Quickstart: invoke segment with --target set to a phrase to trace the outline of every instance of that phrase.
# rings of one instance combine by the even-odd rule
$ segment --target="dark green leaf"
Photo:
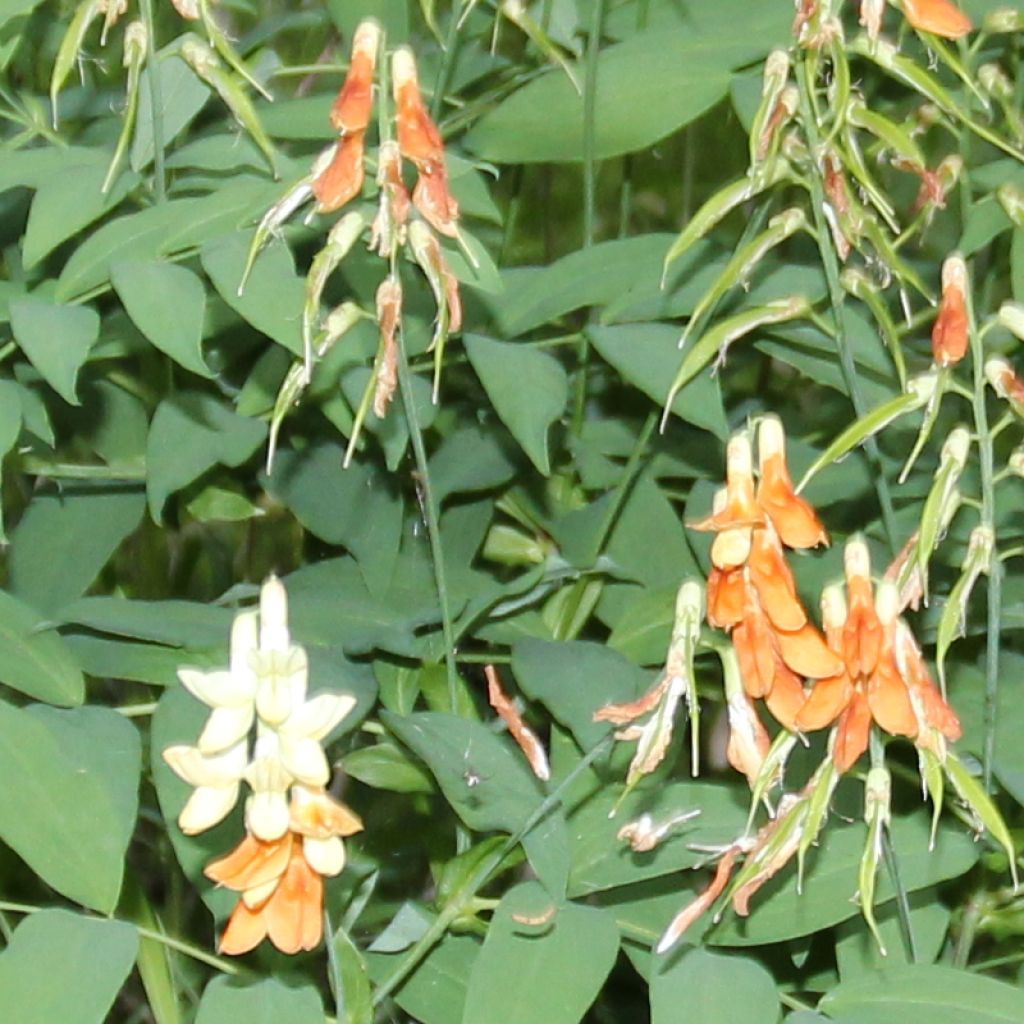
[[[0,702],[0,773],[6,782],[0,789],[0,835],[48,884],[75,901],[108,914],[114,910],[120,893],[125,853],[135,825],[141,754],[140,738],[133,724],[112,710],[90,707],[63,712],[37,705],[21,709]]]
[[[62,639],[37,613],[6,592],[0,591],[0,681],[11,687],[37,699],[60,705],[79,705],[84,697],[84,681],[80,670]]]
[[[246,983],[223,976],[215,978],[206,988],[198,1008],[195,1024],[324,1024],[324,1012],[320,997],[313,986],[290,987],[274,978],[266,978],[255,983]]]
[[[63,910],[43,910],[24,919],[15,931],[7,948],[0,956],[0,990],[5,1018],[13,1024],[103,1024],[133,964],[138,947],[137,933],[130,924],[86,917]]]
[[[10,308],[12,330],[20,347],[46,381],[70,405],[80,404],[76,392],[78,374],[99,334],[100,318],[90,307],[60,305],[32,297],[12,301]]]

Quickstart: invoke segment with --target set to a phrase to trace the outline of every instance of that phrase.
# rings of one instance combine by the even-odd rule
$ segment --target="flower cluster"
[[[805,699],[804,680],[826,678],[839,669],[838,660],[808,616],[798,596],[795,581],[784,554],[784,548],[805,549],[828,543],[827,534],[812,507],[795,493],[786,463],[782,425],[775,416],[762,419],[758,433],[759,478],[755,487],[750,441],[745,433],[733,436],[727,448],[727,487],[717,495],[713,515],[691,525],[692,529],[716,532],[711,551],[712,568],[708,582],[708,623],[729,632],[740,664],[745,692],[750,699],[763,699],[775,718],[790,730]],[[751,764],[735,765],[750,775]]]
[[[815,730],[837,723],[832,757],[841,773],[847,771],[867,749],[872,721],[892,735],[929,739],[936,731],[950,741],[961,737],[960,722],[931,679],[920,650],[907,624],[899,615],[899,589],[888,580],[872,586],[868,548],[861,538],[852,538],[845,549],[846,599],[837,585],[826,589],[821,600],[828,645],[842,665],[834,675],[817,681],[795,722],[799,730]]]
[[[437,401],[444,347],[450,334],[461,331],[462,311],[459,283],[444,254],[437,235],[455,239],[473,262],[459,228],[459,207],[450,189],[442,135],[422,100],[415,59],[410,48],[400,47],[391,55],[390,68],[394,118],[380,117],[381,135],[376,155],[377,212],[369,226],[369,247],[389,262],[388,271],[378,287],[375,304],[380,340],[372,379],[356,413],[346,463],[351,456],[370,404],[377,416],[385,417],[398,385],[398,342],[404,297],[396,258],[405,249],[424,274],[436,304],[435,330],[430,347],[435,356],[434,397]],[[366,141],[373,112],[375,83],[381,73],[382,32],[376,21],[367,18],[354,33],[350,67],[329,115],[339,138],[315,159],[308,174],[267,211],[255,232],[240,292],[260,251],[297,210],[312,199],[315,213],[335,213],[363,194],[368,158]],[[283,407],[294,403],[311,378],[314,360],[338,339],[327,332],[317,344],[314,336],[321,319],[321,298],[328,280],[369,225],[359,210],[347,213],[331,230],[324,248],[315,256],[306,280],[306,298],[303,316],[304,362],[298,390],[293,386]],[[403,176],[403,159],[412,163],[418,177],[410,195]]]
[[[266,937],[286,954],[314,947],[322,936],[323,877],[338,875],[345,864],[344,838],[363,828],[357,815],[326,792],[331,773],[321,742],[351,710],[356,700],[348,694],[325,692],[307,698],[308,664],[305,650],[291,641],[287,623],[287,600],[283,585],[273,576],[262,586],[259,611],[240,612],[233,622],[229,669],[209,671],[179,670],[181,684],[212,710],[195,746],[175,745],[162,752],[166,763],[195,789],[179,815],[178,824],[187,836],[202,832],[221,822],[237,804],[243,780],[251,791],[244,804],[245,837],[233,852],[207,866],[204,873],[212,880],[241,894],[220,942],[220,951],[230,954],[246,953]]]

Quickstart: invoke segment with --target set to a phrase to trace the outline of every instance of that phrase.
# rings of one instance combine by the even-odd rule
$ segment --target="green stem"
[[[961,921],[953,956],[953,966],[960,969],[965,969],[968,964],[978,928],[986,910],[987,904],[987,893],[977,893],[969,899],[964,909]]]
[[[441,616],[449,699],[452,713],[457,713],[458,673],[455,655],[455,643],[445,565],[440,533],[439,512],[428,468],[428,462],[412,389],[412,377],[407,358],[403,330],[398,328],[398,374],[404,408],[419,477],[418,484],[421,491]]]
[[[155,195],[157,203],[163,203],[166,197],[166,173],[164,159],[164,140],[161,86],[157,66],[157,57],[155,43],[155,27],[152,0],[141,0],[140,9],[146,29],[147,41],[146,78],[150,104],[154,157],[154,169]]]
[[[439,68],[431,103],[431,112],[435,121],[439,120],[445,94],[448,88],[454,68],[459,38],[460,12],[458,3],[452,5],[442,60]]]
[[[237,975],[243,973],[239,966],[231,962],[212,955],[197,947],[181,940],[175,939],[160,932],[141,926],[130,921],[119,921],[135,928],[141,938],[152,940],[228,975]],[[7,912],[28,915],[43,911],[49,908],[3,900],[0,900],[0,912]],[[96,920],[120,920],[116,918],[103,918],[87,915]]]
[[[823,211],[825,197],[820,175],[813,172],[810,176],[811,195],[818,245],[826,277],[835,328],[834,338],[845,386],[858,419],[868,411],[860,389],[855,362],[846,333],[844,316],[845,292],[840,282],[839,261]],[[873,477],[885,531],[891,549],[894,553],[900,548],[893,504],[876,439],[870,436],[865,443],[865,449],[874,467]],[[800,109],[809,147],[813,155],[818,153],[820,139],[811,99],[813,83],[810,79],[810,69],[801,50],[801,73],[797,75],[800,95]]]
[[[978,442],[980,461],[981,489],[981,525],[995,531],[996,508],[993,434],[989,427],[986,402],[987,386],[984,370],[984,339],[977,326],[973,305],[971,288],[967,288],[967,301],[969,322],[971,355],[973,366],[973,409],[975,432]],[[986,791],[991,791],[996,734],[996,721],[998,709],[999,663],[1001,640],[1002,562],[994,559],[987,580],[987,617],[983,764],[983,778]]]
[[[908,896],[900,875],[898,861],[892,842],[890,828],[884,827],[881,831],[882,852],[887,872],[895,894],[901,935],[908,962],[913,964],[918,962],[916,945],[910,911]],[[876,728],[872,728],[870,735],[870,754],[872,767],[886,769],[884,747]]]
[[[583,247],[588,248],[593,244],[595,232],[596,208],[596,102],[599,54],[602,29],[604,19],[606,0],[592,0],[592,18],[588,33],[583,100],[583,137],[582,141],[584,186]]]
[[[588,33],[583,100],[583,249],[589,248],[594,243],[596,214],[596,98],[598,63],[601,34],[605,9],[605,0],[592,0],[592,19]],[[584,332],[578,346],[577,361],[571,429],[574,436],[579,437],[582,431],[585,414],[589,357],[589,340]]]
[[[614,738],[609,735],[592,748],[541,803],[516,832],[508,836],[504,843],[488,858],[481,863],[462,892],[460,899],[446,906],[424,934],[409,950],[395,969],[376,990],[373,999],[374,1007],[379,1006],[410,974],[443,936],[452,922],[461,914],[468,903],[472,900],[518,843],[553,809],[560,804],[562,796],[569,790],[579,776],[609,750]]]

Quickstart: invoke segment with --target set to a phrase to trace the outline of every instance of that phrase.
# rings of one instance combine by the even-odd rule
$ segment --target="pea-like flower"
[[[233,853],[210,864],[205,872],[213,881],[240,892],[241,898],[220,941],[221,951],[232,954],[247,952],[266,937],[278,948],[289,953],[311,948],[321,940],[323,877],[337,875],[345,864],[344,838],[362,829],[360,818],[326,792],[331,771],[321,742],[356,704],[352,695],[324,692],[308,699],[308,660],[304,650],[292,641],[287,622],[287,597],[282,583],[271,577],[261,589],[259,612],[240,612],[232,627],[230,668],[205,672],[184,669],[179,673],[184,686],[212,709],[196,746],[173,746],[164,751],[165,760],[178,775],[196,788],[178,819],[185,834],[202,832],[221,821],[237,803],[243,780],[251,791],[245,802],[245,836]]]
[[[950,39],[958,39],[970,32],[974,28],[971,19],[950,0],[901,0],[905,17],[914,29]]]

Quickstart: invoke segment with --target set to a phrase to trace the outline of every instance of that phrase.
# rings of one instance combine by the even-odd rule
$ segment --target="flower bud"
[[[1009,7],[992,10],[984,16],[981,29],[987,34],[1010,33],[1024,30],[1024,11]]]
[[[127,68],[143,60],[148,44],[148,35],[144,22],[138,19],[131,22],[126,29],[124,39],[124,51],[123,66]]]
[[[932,332],[932,343],[933,357],[936,365],[943,368],[955,365],[962,360],[967,351],[969,339],[969,326],[966,300],[967,284],[967,271],[965,262],[959,254],[953,254],[945,260],[942,270],[942,295],[938,314]]]
[[[1005,72],[995,63],[987,63],[978,70],[978,79],[983,89],[996,99],[1005,102],[1013,99],[1013,86]]]
[[[1024,477],[1024,446],[1014,449],[1007,462],[1008,467],[1013,474],[1019,477]]]
[[[1000,325],[1010,331],[1019,339],[1024,340],[1024,305],[1014,302],[1004,302],[998,312],[998,321]]]
[[[1024,227],[1024,190],[1013,184],[1007,183],[1000,186],[996,191],[997,199],[1011,221],[1018,227]]]

